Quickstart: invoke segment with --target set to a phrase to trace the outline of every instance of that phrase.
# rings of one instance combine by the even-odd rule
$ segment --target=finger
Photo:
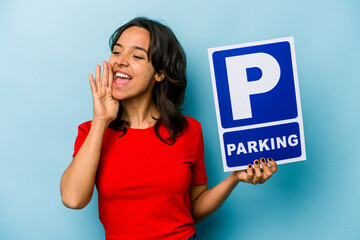
[[[259,162],[260,161],[256,160],[254,162],[254,168],[255,174],[252,182],[256,185],[257,184],[261,181],[262,175]]]
[[[109,73],[109,69],[108,65],[106,61],[104,61],[102,62],[103,68],[103,73],[101,82],[101,86],[103,87],[107,87],[108,83]]]
[[[271,177],[272,173],[270,169],[268,164],[267,163],[265,158],[261,158],[260,161],[262,167],[264,171],[263,174],[263,178],[265,174],[266,175],[270,175]]]
[[[98,90],[100,87],[100,81],[101,73],[101,69],[100,65],[96,65],[95,79],[95,83]]]
[[[108,83],[108,87],[112,88],[114,78],[113,73],[113,69],[112,71],[113,66],[109,63],[108,62],[109,72]]]
[[[253,179],[254,175],[253,168],[251,164],[249,164],[246,171],[245,182],[251,183]]]
[[[95,93],[97,89],[95,83],[94,84],[94,79],[92,74],[88,74],[88,76],[89,80],[92,93],[94,96],[94,92]]]
[[[262,158],[260,159],[261,165],[263,169],[262,177],[259,183],[262,184],[273,175],[273,173],[270,169],[267,163],[265,158]]]
[[[272,158],[268,158],[268,162],[270,165],[270,169],[272,173],[278,172],[277,171],[277,165],[276,160],[275,162]]]

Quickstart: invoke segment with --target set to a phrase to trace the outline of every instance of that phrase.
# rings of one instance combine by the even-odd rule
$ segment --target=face
[[[151,99],[152,90],[155,83],[155,81],[160,81],[162,80],[155,71],[148,56],[148,50],[150,38],[149,32],[143,28],[135,27],[130,27],[123,32],[115,44],[112,54],[109,59],[109,63],[113,66],[114,79],[113,86],[113,97],[120,100],[131,99]]]

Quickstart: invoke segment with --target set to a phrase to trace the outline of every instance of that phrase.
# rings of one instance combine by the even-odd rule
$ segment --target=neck
[[[137,128],[142,129],[154,126],[156,122],[157,121],[153,118],[157,118],[159,117],[159,113],[153,101],[151,100],[147,102],[141,101],[142,102],[127,100],[123,100],[121,101],[122,109],[122,119],[127,121],[130,123],[130,127],[133,128]]]

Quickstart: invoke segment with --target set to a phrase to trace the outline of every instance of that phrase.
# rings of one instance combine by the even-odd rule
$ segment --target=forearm
[[[95,181],[96,174],[99,162],[103,136],[107,127],[107,124],[103,122],[93,121],[89,133],[74,159],[64,173],[61,180],[60,189],[63,203],[68,207],[73,208],[83,208],[89,203],[92,197]]]
[[[239,181],[233,173],[224,180],[216,186],[203,192],[192,204],[192,215],[196,223],[199,222],[217,210],[225,201],[236,186]]]

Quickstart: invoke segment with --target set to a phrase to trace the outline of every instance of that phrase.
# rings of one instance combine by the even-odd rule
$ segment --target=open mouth
[[[122,87],[129,83],[132,78],[132,77],[124,73],[118,72],[117,71],[114,77],[114,85],[119,86],[117,87]]]

